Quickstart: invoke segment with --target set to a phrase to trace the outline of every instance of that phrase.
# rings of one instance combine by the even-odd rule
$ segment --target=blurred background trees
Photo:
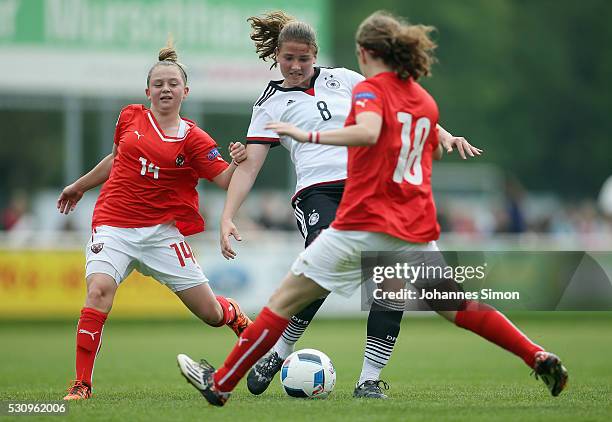
[[[380,0],[330,0],[321,18],[329,21],[324,33],[329,35],[320,65],[343,66],[358,70],[354,54],[354,34],[358,23],[375,10],[384,9],[406,17],[412,22],[436,26],[438,64],[434,66],[433,77],[421,81],[438,101],[442,125],[455,134],[463,136],[486,151],[477,163],[487,164],[518,182],[527,193],[538,195],[551,195],[565,202],[594,201],[606,178],[612,174],[612,149],[608,134],[612,132],[612,90],[609,83],[612,72],[612,51],[607,44],[612,38],[612,2],[604,0],[444,0],[421,1]],[[0,91],[0,126],[3,132],[0,147],[0,209],[4,209],[25,191],[29,194],[45,189],[57,192],[66,182],[64,133],[68,124],[60,108],[53,105],[66,99],[55,97],[30,98]],[[101,107],[92,104],[97,99],[83,98],[80,126],[83,142],[76,155],[84,171],[96,164],[112,147],[112,125],[121,106],[129,102],[126,98],[109,100]],[[209,104],[185,103],[184,116],[197,120],[223,147],[233,140],[243,139],[249,122],[252,103]],[[272,151],[256,185],[256,189],[291,190],[291,167],[287,153],[279,148]],[[266,67],[253,56],[253,67]],[[41,79],[52,70],[41,66]],[[457,156],[449,156],[444,162],[458,161]],[[271,9],[261,1],[261,12]],[[144,102],[144,96],[130,102]]]
[[[438,60],[433,77],[422,81],[435,97],[440,108],[441,124],[456,134],[461,134],[486,150],[483,161],[496,163],[502,168],[517,175],[529,190],[553,191],[566,198],[584,198],[596,195],[607,177],[612,173],[611,157],[612,107],[612,52],[607,44],[612,38],[612,3],[604,0],[437,0],[426,2],[378,0],[375,7],[385,9],[406,17],[413,23],[432,25],[437,28]],[[356,68],[353,44],[356,23],[372,12],[372,2],[337,0],[333,3],[334,29],[334,56],[338,65]]]

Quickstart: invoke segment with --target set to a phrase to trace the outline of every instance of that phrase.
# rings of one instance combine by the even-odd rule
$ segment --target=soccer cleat
[[[552,396],[558,396],[563,390],[566,387],[568,379],[568,373],[566,369],[562,364],[561,360],[554,354],[542,351],[536,353],[533,373],[536,379],[542,379],[542,380],[549,390]]]
[[[354,391],[353,397],[358,398],[388,399],[388,396],[381,390],[389,390],[389,385],[385,381],[381,380],[367,380],[362,383],[357,385]],[[383,388],[380,387],[382,383]]]
[[[248,316],[242,311],[237,301],[231,298],[227,298],[227,301],[234,307],[235,311],[235,316],[234,320],[227,324],[235,333],[239,337],[244,330],[253,323]]]
[[[89,399],[92,395],[92,391],[91,386],[84,382],[80,380],[74,380],[69,388],[67,389],[68,393],[62,400],[82,400]]]
[[[257,395],[262,394],[267,389],[274,377],[280,370],[284,360],[280,358],[277,352],[272,350],[268,355],[260,359],[249,372],[247,378],[247,385],[248,389],[252,394]]]
[[[215,371],[214,367],[204,360],[199,363],[195,361],[185,354],[178,354],[177,359],[181,373],[188,383],[195,387],[210,404],[216,406],[223,406],[229,398],[231,393],[225,393],[218,391],[214,385],[213,375]]]

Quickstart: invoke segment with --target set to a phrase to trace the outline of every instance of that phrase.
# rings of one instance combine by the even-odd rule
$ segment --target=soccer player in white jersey
[[[431,184],[432,161],[441,158],[443,153],[435,128],[440,115],[434,98],[417,82],[421,77],[429,75],[436,44],[428,37],[434,27],[411,24],[380,10],[367,18],[360,24],[355,37],[359,67],[367,78],[353,89],[352,107],[344,128],[320,132],[307,132],[285,122],[270,122],[267,127],[280,135],[289,136],[299,142],[349,146],[346,188],[335,220],[294,262],[290,270],[253,323],[243,333],[218,370],[205,360],[198,363],[183,353],[176,357],[183,375],[211,405],[223,406],[247,371],[277,342],[288,325],[290,317],[316,298],[331,291],[349,297],[362,283],[361,252],[369,250],[394,252],[403,255],[402,261],[411,265],[423,263],[424,252],[436,253],[438,249],[435,242],[440,233]],[[459,327],[469,330],[521,358],[545,384],[553,396],[559,395],[567,385],[568,373],[558,357],[534,343],[502,314],[490,305],[472,300],[460,300],[444,310],[436,306],[438,313]],[[442,287],[448,292],[461,290],[460,284],[449,278],[444,284],[422,279],[424,285]],[[429,261],[444,265],[444,258],[439,257]]]
[[[351,106],[351,93],[354,86],[365,79],[362,75],[344,68],[315,67],[318,49],[314,30],[306,23],[297,21],[280,10],[260,17],[249,18],[252,28],[251,37],[261,60],[273,60],[273,67],[278,65],[284,80],[270,82],[254,105],[247,137],[248,158],[233,175],[221,221],[221,241],[222,253],[228,260],[236,256],[231,246],[229,237],[241,238],[232,220],[251,188],[271,147],[282,145],[289,151],[296,170],[297,184],[292,201],[299,230],[304,238],[306,247],[333,221],[344,190],[344,183],[347,176],[347,148],[343,147],[299,143],[288,137],[280,137],[265,126],[271,121],[289,122],[308,131],[322,131],[343,127]],[[389,360],[399,333],[403,303],[375,302],[370,311],[367,327],[367,337],[362,371],[354,392],[354,397],[387,398],[381,388],[380,373]],[[252,394],[260,394],[264,392],[324,301],[324,296],[293,317],[272,351],[255,365],[248,376],[248,387]],[[471,146],[464,138],[454,137],[439,127],[441,141],[449,153],[456,146],[461,156],[479,154],[480,150]]]

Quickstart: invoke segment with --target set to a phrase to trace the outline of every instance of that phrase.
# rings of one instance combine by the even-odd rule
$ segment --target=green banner
[[[250,26],[245,20],[250,16],[281,9],[311,24],[317,32],[320,49],[325,52],[330,45],[329,18],[329,0],[267,0],[263,3],[249,0],[151,0],[0,0],[0,47],[4,46],[115,52],[137,52],[154,50],[165,44],[167,37],[171,33],[180,51],[194,51],[226,56],[253,54],[253,44],[249,38]]]

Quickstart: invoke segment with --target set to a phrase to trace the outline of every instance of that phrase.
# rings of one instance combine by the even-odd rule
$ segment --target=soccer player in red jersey
[[[182,100],[188,95],[187,76],[184,66],[177,61],[177,55],[171,43],[159,53],[158,62],[151,67],[147,79],[146,95],[150,102],[150,110],[142,105],[129,105],[122,110],[117,121],[112,154],[106,157],[91,171],[63,190],[57,204],[59,211],[67,214],[74,209],[85,191],[104,183],[93,213],[91,238],[86,249],[86,271],[87,297],[78,322],[76,337],[76,376],[64,400],[90,399],[92,392],[92,378],[95,360],[100,348],[103,329],[119,284],[135,269],[145,275],[150,275],[170,288],[195,315],[211,326],[228,325],[238,336],[251,322],[233,299],[215,296],[184,237],[204,230],[204,221],[200,215],[196,188],[199,178],[205,178],[226,190],[238,163],[246,158],[245,147],[238,143],[230,145],[231,165],[222,159],[214,140],[193,122],[179,116]]]
[[[361,74],[345,68],[316,66],[318,51],[315,31],[308,23],[297,20],[282,11],[276,11],[248,18],[252,29],[251,36],[260,59],[272,61],[272,66],[278,66],[284,80],[269,81],[254,105],[246,140],[249,159],[236,171],[229,186],[221,223],[221,237],[222,253],[228,260],[236,257],[230,242],[230,237],[241,238],[232,220],[253,184],[271,148],[281,145],[288,151],[295,168],[296,184],[291,204],[294,209],[297,226],[307,248],[322,231],[328,228],[334,219],[343,194],[347,172],[348,153],[345,147],[301,143],[266,128],[269,121],[285,121],[308,131],[326,131],[343,127],[351,108],[353,88],[365,79]],[[390,358],[399,334],[404,304],[385,300],[375,300],[369,310],[362,368],[353,393],[356,398],[387,398],[381,387],[389,385],[380,379],[380,375]],[[289,324],[272,350],[255,364],[247,377],[247,387],[252,394],[263,394],[281,368],[283,361],[293,352],[295,344],[310,324],[325,299],[320,297],[291,318]],[[470,145],[464,138],[454,137],[438,125],[441,145],[450,152],[456,147],[462,157],[480,155],[480,150]]]
[[[441,158],[442,151],[435,128],[438,120],[438,109],[434,100],[416,81],[429,74],[435,46],[428,35],[434,28],[418,25],[410,25],[386,13],[376,12],[359,25],[356,38],[359,65],[366,79],[354,88],[352,106],[344,128],[319,132],[306,132],[286,123],[269,123],[268,128],[301,142],[349,146],[348,177],[344,194],[334,222],[296,259],[290,271],[252,325],[244,331],[221,367],[217,370],[204,361],[198,364],[184,354],[177,357],[183,375],[199,390],[209,403],[219,406],[224,405],[233,389],[254,363],[273,346],[287,325],[289,317],[305,307],[313,300],[330,292],[349,295],[361,284],[360,253],[367,250],[409,253],[413,251],[438,251],[435,241],[440,232],[430,183],[432,160]],[[546,384],[554,397],[564,389],[568,373],[558,357],[545,351],[531,341],[506,318],[492,307],[472,301],[463,301],[459,310],[439,313],[461,327],[472,331],[522,358]]]

